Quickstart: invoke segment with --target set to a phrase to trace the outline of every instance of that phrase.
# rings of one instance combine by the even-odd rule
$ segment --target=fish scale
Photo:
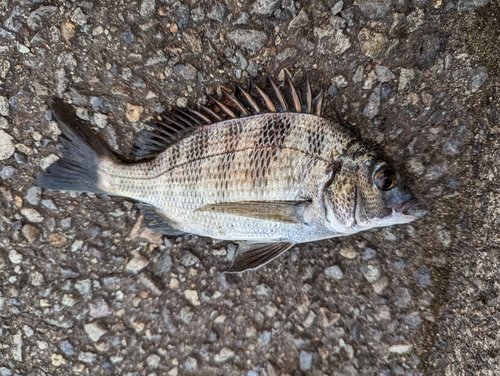
[[[238,86],[235,93],[224,92],[220,101],[212,97],[213,107],[200,106],[200,110],[175,111],[163,114],[152,125],[153,129],[141,131],[130,156],[135,162],[118,159],[101,140],[59,100],[54,103],[54,115],[62,131],[63,157],[37,178],[37,184],[46,188],[96,192],[127,197],[139,201],[148,228],[170,235],[189,233],[225,240],[244,240],[229,271],[237,272],[262,266],[297,243],[351,234],[367,229],[412,221],[414,217],[403,213],[417,202],[404,186],[398,173],[375,151],[338,123],[321,117],[322,93],[314,98],[307,80],[303,100],[285,71],[285,80],[279,88],[269,77],[268,93],[253,83],[253,94]]]

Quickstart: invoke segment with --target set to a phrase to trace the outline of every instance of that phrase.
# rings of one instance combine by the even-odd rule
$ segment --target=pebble
[[[175,7],[175,12],[174,10],[176,23],[179,29],[184,30],[188,26],[190,18],[190,12],[189,8],[187,4],[180,4],[179,6]]]
[[[223,4],[219,3],[221,2],[216,2],[208,13],[207,16],[209,19],[214,20],[219,22],[223,22],[226,11],[226,9]]]
[[[360,270],[366,279],[369,283],[372,283],[376,281],[380,278],[381,274],[380,267],[376,265],[364,265],[360,267]]]
[[[339,76],[336,76],[331,79],[331,83],[337,87],[338,88],[344,88],[348,86],[348,83],[345,77],[341,75],[337,75]]]
[[[248,50],[253,53],[257,52],[263,48],[268,39],[267,34],[261,31],[249,29],[245,30],[241,29],[237,29],[226,34],[228,40],[233,43],[237,46]]]
[[[220,352],[214,356],[214,361],[217,363],[223,363],[233,358],[235,354],[236,353],[228,348],[222,348]]]
[[[182,78],[182,79],[187,80],[192,80],[196,79],[197,75],[197,71],[195,67],[190,64],[178,64],[174,66],[174,72]]]
[[[34,209],[30,208],[23,208],[25,209],[21,209],[21,214],[23,214],[30,222],[37,223],[43,222],[44,219],[38,211]]]
[[[345,258],[349,259],[353,259],[358,256],[358,253],[354,248],[350,247],[345,247],[347,248],[342,248],[340,251],[340,255]]]
[[[41,200],[41,202],[42,206],[43,206],[50,210],[57,210],[57,208],[54,203],[51,199],[43,199],[45,200]]]
[[[292,19],[293,20],[289,23],[288,28],[290,30],[294,30],[308,25],[310,21],[308,16],[306,12],[305,12],[303,8],[296,17]]]
[[[149,262],[149,260],[138,253],[135,253],[133,257],[127,264],[125,268],[130,271],[136,272],[141,270],[147,266]]]
[[[68,341],[66,340],[61,343],[59,347],[63,353],[67,356],[70,356],[74,354],[74,348],[72,344]]]
[[[198,367],[198,363],[196,359],[197,358],[189,357],[188,357],[184,363],[184,368],[188,371],[193,372],[191,371],[196,371]]]
[[[97,342],[107,331],[99,326],[95,323],[88,323],[90,324],[85,324],[84,327],[85,331],[89,337],[93,342]]]
[[[394,303],[396,306],[401,308],[406,307],[411,300],[411,296],[407,288],[400,287],[395,289],[394,297],[395,299]]]
[[[51,363],[54,367],[58,367],[65,364],[67,362],[61,354],[53,353],[51,356]]]
[[[21,254],[14,250],[11,250],[9,253],[9,260],[14,264],[18,264],[22,262],[23,258],[22,254]]]
[[[0,59],[0,78],[5,79],[9,70],[11,65],[9,61],[5,59]],[[1,129],[1,125],[0,127]]]
[[[18,174],[18,170],[11,166],[4,166],[0,172],[0,177],[4,180],[5,180],[9,179]]]
[[[142,106],[130,104],[131,103],[127,103],[126,106],[126,112],[125,114],[128,120],[133,123],[138,122],[144,110]]]
[[[141,3],[139,13],[142,18],[147,19],[153,17],[155,13],[155,8],[156,4],[155,0],[143,0]]]
[[[54,154],[50,154],[50,155],[46,157],[41,159],[39,164],[43,171],[46,171],[49,166],[54,162],[58,160],[59,160],[59,158],[58,156]]]
[[[459,0],[457,6],[458,13],[459,12],[467,12],[472,11],[478,8],[482,7],[490,2],[490,0]]]
[[[31,29],[36,30],[40,29],[46,24],[49,19],[57,13],[58,8],[54,6],[41,6],[31,13],[27,20],[27,24]]]
[[[21,231],[22,233],[29,242],[32,243],[37,239],[40,233],[40,229],[39,231],[35,226],[27,224],[23,226]]]
[[[269,331],[263,331],[260,335],[258,340],[260,345],[263,346],[265,346],[269,344],[271,340],[272,336],[272,333]]]
[[[365,116],[371,120],[377,116],[380,110],[381,98],[381,85],[379,84],[373,91],[370,95],[369,100],[362,113]]]
[[[302,371],[307,371],[311,369],[313,360],[313,353],[301,350],[300,353],[299,357],[300,363],[300,367]]]
[[[305,328],[309,328],[313,325],[315,320],[317,316],[314,312],[315,311],[310,311],[307,317],[303,323],[303,324]]]
[[[147,357],[146,362],[148,366],[148,368],[152,369],[156,369],[158,368],[160,364],[161,358],[158,354],[152,354]]]
[[[25,197],[25,200],[29,202],[32,205],[38,205],[40,202],[41,188],[39,187],[32,187],[30,188],[29,188],[27,193]]]
[[[90,364],[95,362],[97,358],[97,354],[90,352],[81,352],[78,356],[78,360],[84,363]]]
[[[276,9],[277,10],[281,4],[282,0],[258,0],[256,1],[255,1],[251,11],[252,14],[269,17],[273,15]]]
[[[194,316],[194,312],[192,312],[191,308],[187,306],[187,307],[182,308],[180,312],[180,317],[183,322],[187,324],[189,324]]]
[[[238,17],[233,23],[233,25],[237,25],[248,24],[250,20],[250,16],[246,12],[242,12]]]
[[[336,15],[342,11],[344,5],[343,1],[337,1],[339,2],[335,3],[333,7],[331,8],[332,14],[333,15],[335,16]]]
[[[477,92],[479,89],[484,83],[488,78],[487,68],[483,66],[481,66],[472,70],[471,73],[469,80],[468,86],[470,91],[473,93]]]
[[[388,82],[394,80],[396,77],[387,67],[379,65],[376,65],[375,70],[375,72],[377,76],[377,80],[380,82]]]
[[[401,92],[407,90],[412,84],[415,79],[415,71],[412,69],[401,68],[398,87],[398,91]]]
[[[9,128],[9,124],[6,118],[2,117],[0,117],[0,129],[7,129]]]
[[[458,125],[455,129],[446,140],[443,146],[442,150],[443,154],[450,155],[458,155],[460,150],[467,127],[464,125]]]
[[[5,367],[0,367],[0,375],[3,376],[10,376],[12,375],[12,371],[9,369]]]
[[[75,23],[80,26],[84,26],[87,22],[87,17],[84,13],[81,8],[76,8],[71,17],[71,21]]]
[[[22,333],[19,329],[11,338],[11,344],[10,348],[12,356],[12,358],[16,361],[21,362],[23,361],[22,352],[23,341],[22,338]]]
[[[348,36],[344,35],[342,30],[336,29],[330,26],[326,27],[315,27],[314,34],[318,37],[319,41],[316,48],[318,52],[324,55],[328,55],[332,54],[338,56],[342,54],[350,48],[351,46],[350,40]]]
[[[410,351],[413,347],[412,345],[408,344],[396,344],[398,345],[393,345],[389,347],[388,352],[400,354],[406,353]]]
[[[344,276],[342,271],[338,265],[334,265],[325,269],[325,272],[324,270],[325,275],[333,279],[338,280],[342,280]]]
[[[375,258],[377,255],[377,251],[374,249],[368,247],[366,248],[365,249],[363,256],[362,254],[362,259],[365,260],[369,260]]]
[[[184,295],[188,302],[194,306],[199,306],[201,303],[199,299],[198,292],[195,290],[186,290],[185,292],[184,290]]]
[[[422,287],[425,287],[431,284],[431,280],[430,271],[428,267],[424,266],[422,266],[415,272],[414,277],[418,285]]]
[[[383,51],[383,49],[388,40],[385,35],[374,32],[365,28],[363,28],[358,35],[358,39],[360,43],[360,46],[364,54],[374,59],[378,57]]]
[[[12,137],[4,131],[0,129],[0,160],[5,160],[9,158],[14,154],[15,150],[14,142]],[[1,105],[1,99],[0,101],[0,107]]]
[[[421,325],[421,318],[418,312],[412,312],[404,317],[404,323],[410,327],[412,329],[414,329]]]

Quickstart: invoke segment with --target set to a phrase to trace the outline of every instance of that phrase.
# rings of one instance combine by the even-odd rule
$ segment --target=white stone
[[[185,297],[189,302],[191,304],[194,306],[198,306],[201,304],[199,300],[198,293],[196,290],[187,290],[183,292]]]
[[[150,261],[138,253],[136,253],[132,259],[127,263],[126,268],[127,270],[132,271],[139,271],[146,267]]]
[[[9,252],[9,257],[10,261],[14,264],[18,264],[22,262],[23,257],[22,254],[21,254],[14,250],[13,250]]]
[[[101,337],[103,335],[108,331],[105,330],[100,327],[95,323],[84,324],[84,328],[87,334],[92,341],[97,342]]]
[[[0,129],[0,160],[5,160],[11,157],[13,154],[15,150],[14,142],[12,137],[4,131]]]
[[[221,349],[220,353],[214,356],[214,359],[216,363],[223,363],[229,360],[234,357],[235,353],[235,352],[227,348],[222,348],[224,349]]]
[[[43,222],[44,219],[37,210],[30,208],[25,208],[21,210],[21,212],[30,222],[37,223]]]
[[[409,352],[413,347],[412,345],[408,344],[398,344],[390,347],[389,347],[388,351],[394,353],[401,354]]]

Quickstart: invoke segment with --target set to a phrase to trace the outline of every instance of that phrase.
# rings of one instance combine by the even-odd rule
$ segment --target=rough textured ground
[[[206,1],[145,0],[137,2],[0,0],[0,375],[249,375],[499,375],[499,256],[500,200],[499,196],[500,128],[500,4],[495,0],[294,1],[290,0]],[[412,224],[366,232],[352,237],[301,245],[267,267],[240,275],[222,274],[234,253],[235,245],[192,236],[165,239],[145,231],[133,203],[119,198],[46,191],[34,187],[33,178],[55,158],[58,130],[47,107],[53,95],[74,103],[80,117],[89,120],[116,151],[125,152],[150,116],[169,107],[206,101],[206,94],[235,82],[245,84],[249,76],[261,82],[266,72],[276,78],[288,66],[298,84],[308,75],[315,87],[326,89],[327,115],[337,111],[365,140],[377,144],[401,171],[422,204],[421,218]]]

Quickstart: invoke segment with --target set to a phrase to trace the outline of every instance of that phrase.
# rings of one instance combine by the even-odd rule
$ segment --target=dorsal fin
[[[197,110],[188,107],[186,110],[176,109],[163,113],[150,123],[151,130],[142,130],[136,139],[130,155],[135,160],[151,158],[204,125],[220,122],[225,120],[261,114],[267,112],[293,112],[313,114],[321,116],[323,104],[323,91],[313,98],[309,78],[305,82],[300,92],[295,88],[289,71],[285,69],[283,82],[279,86],[267,75],[265,89],[261,88],[254,82],[250,80],[250,88],[245,90],[237,84],[235,92],[231,93],[223,88],[221,99],[210,96],[209,105],[199,105]]]

